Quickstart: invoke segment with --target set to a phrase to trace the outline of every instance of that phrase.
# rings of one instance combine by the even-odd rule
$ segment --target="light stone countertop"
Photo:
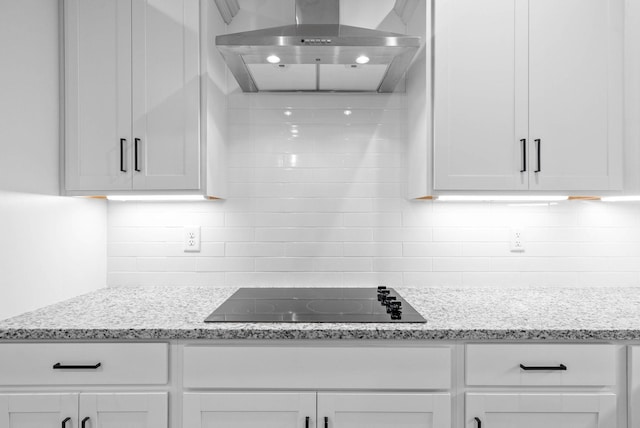
[[[204,319],[238,288],[196,287],[176,287],[107,288],[8,319],[0,322],[0,340],[124,340],[217,339],[386,339],[435,340],[640,340],[640,287],[563,288],[417,288],[393,287],[428,320],[426,324],[284,323],[203,323]]]

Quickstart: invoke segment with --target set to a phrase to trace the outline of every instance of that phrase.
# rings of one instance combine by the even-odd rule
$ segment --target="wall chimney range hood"
[[[420,45],[420,37],[410,36],[339,24],[339,0],[295,0],[296,25],[285,26],[216,36],[216,45],[243,92],[276,91],[347,92],[392,92],[410,64]]]

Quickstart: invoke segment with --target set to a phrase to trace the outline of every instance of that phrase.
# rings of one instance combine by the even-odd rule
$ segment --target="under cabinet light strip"
[[[512,202],[516,201],[533,202],[547,202],[564,201],[568,199],[568,196],[557,196],[553,195],[547,196],[542,195],[540,196],[526,195],[522,196],[516,195],[441,195],[437,196],[437,200],[442,201],[499,201]]]
[[[201,195],[109,195],[106,196],[107,200],[116,201],[201,201],[210,199],[206,197]]]
[[[640,201],[640,195],[631,195],[627,196],[618,196],[602,197],[601,200],[605,202],[636,202]]]

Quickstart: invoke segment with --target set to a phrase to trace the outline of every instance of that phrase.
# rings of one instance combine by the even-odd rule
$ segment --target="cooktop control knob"
[[[389,294],[390,294],[390,290],[386,289],[379,289],[377,299],[378,297],[378,301],[384,302]]]
[[[402,316],[402,312],[400,311],[392,311],[391,314],[391,319],[394,320],[400,320],[402,319],[401,314]]]

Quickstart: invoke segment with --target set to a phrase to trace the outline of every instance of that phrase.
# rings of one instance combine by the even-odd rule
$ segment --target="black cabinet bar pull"
[[[90,417],[84,417],[86,418],[82,419],[81,424],[81,428],[86,428],[86,424],[90,419]]]
[[[135,138],[134,141],[134,146],[135,144],[134,151],[134,168],[136,172],[140,172],[138,161],[138,145],[140,141],[140,139],[139,138]]]
[[[305,419],[305,428],[309,428],[310,417],[307,416]]]
[[[120,140],[120,171],[123,172],[127,172],[124,165],[124,146],[126,143],[126,139],[122,138]]]
[[[53,365],[53,369],[98,369],[101,365],[100,361],[94,365],[63,365],[59,362]]]
[[[328,423],[329,418],[325,416],[324,419],[324,428],[328,428],[329,424]]]
[[[481,418],[475,417],[474,420],[475,420],[477,424],[477,428],[482,428],[482,423],[480,419]]]
[[[562,371],[566,371],[567,367],[563,364],[559,364],[558,366],[525,366],[524,364],[520,364],[520,368],[523,370],[528,371],[547,371],[551,370]]]
[[[62,422],[61,427],[64,428],[66,427],[67,422],[71,420],[71,419],[72,418],[69,417],[65,418]]]
[[[527,166],[526,147],[526,139],[521,139],[520,141],[522,144],[522,167],[520,171],[521,173],[527,171]]]
[[[541,140],[539,139],[537,139],[533,141],[536,143],[537,151],[537,168],[534,172],[536,173],[541,172]]]

